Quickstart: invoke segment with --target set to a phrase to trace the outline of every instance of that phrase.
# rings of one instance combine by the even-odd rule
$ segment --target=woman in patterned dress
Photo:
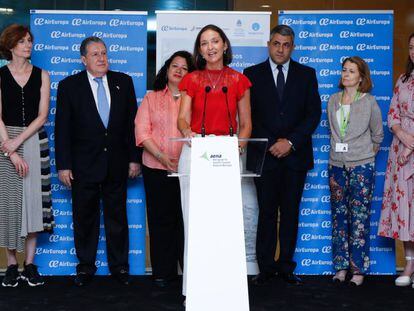
[[[406,261],[406,265],[404,271],[395,281],[396,286],[407,286],[411,284],[414,278],[414,208],[413,204],[414,196],[414,156],[412,152],[414,148],[414,32],[409,37],[409,54],[405,72],[399,78],[394,89],[394,92],[388,115],[388,125],[393,134],[393,140],[390,149],[386,172],[386,178],[384,188],[384,194],[381,215],[378,233],[381,236],[397,239],[403,241]]]
[[[52,229],[50,186],[49,151],[47,145],[47,136],[43,128],[48,116],[50,88],[49,76],[47,72],[30,64],[29,60],[31,55],[33,37],[28,27],[14,24],[5,29],[0,36],[0,50],[3,57],[11,62],[0,69],[0,82],[1,88],[0,109],[0,247],[6,248],[7,261],[8,267],[1,286],[10,287],[18,286],[18,279],[23,279],[31,286],[44,285],[43,280],[34,264],[34,257],[36,248],[37,232]],[[25,259],[23,272],[19,276],[16,252],[25,252]]]
[[[331,135],[331,143],[329,163],[329,181],[331,196],[332,224],[332,251],[334,268],[336,272],[333,281],[341,283],[345,281],[348,271],[352,276],[349,284],[357,286],[363,284],[364,276],[369,267],[369,232],[370,224],[369,219],[372,196],[375,180],[375,157],[383,138],[383,130],[381,112],[376,100],[369,92],[372,87],[369,68],[365,61],[357,56],[345,58],[342,64],[342,72],[339,87],[344,91],[331,95],[327,109]]]

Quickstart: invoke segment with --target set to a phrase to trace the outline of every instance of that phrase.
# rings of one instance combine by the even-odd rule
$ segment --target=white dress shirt
[[[99,112],[97,96],[98,83],[94,80],[95,77],[87,71],[87,74],[88,78],[93,94],[97,110]],[[111,99],[108,82],[107,78],[107,74],[102,77],[103,84],[106,94],[109,107],[110,109],[111,105]]]
[[[279,71],[277,68],[277,64],[273,62],[273,61],[269,56],[269,62],[271,67],[274,80],[275,85],[277,86],[277,78]],[[290,59],[286,62],[287,63],[282,64],[282,70],[284,75],[285,81],[286,82],[288,74]]]

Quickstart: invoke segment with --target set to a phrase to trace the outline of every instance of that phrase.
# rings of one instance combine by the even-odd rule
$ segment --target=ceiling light
[[[15,11],[11,8],[0,8],[0,13],[12,13]]]

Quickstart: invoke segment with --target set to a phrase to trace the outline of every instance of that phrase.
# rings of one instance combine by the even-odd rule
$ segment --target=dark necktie
[[[278,72],[277,79],[277,89],[280,101],[283,97],[283,93],[285,84],[285,79],[283,71],[283,66],[281,65],[277,65]]]

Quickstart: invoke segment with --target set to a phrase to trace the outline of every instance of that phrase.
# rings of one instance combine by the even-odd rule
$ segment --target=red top
[[[201,134],[205,97],[206,99],[205,122],[205,131],[207,135],[211,134],[218,135],[229,135],[230,122],[228,112],[230,110],[230,117],[234,133],[237,133],[237,103],[243,96],[246,90],[251,87],[251,83],[247,77],[240,73],[228,67],[225,67],[221,70],[198,70],[188,74],[184,77],[179,85],[179,89],[186,92],[192,99],[191,131]],[[223,87],[227,87],[228,109],[226,103],[226,95],[223,91]],[[211,88],[210,92],[206,93],[206,85]]]

